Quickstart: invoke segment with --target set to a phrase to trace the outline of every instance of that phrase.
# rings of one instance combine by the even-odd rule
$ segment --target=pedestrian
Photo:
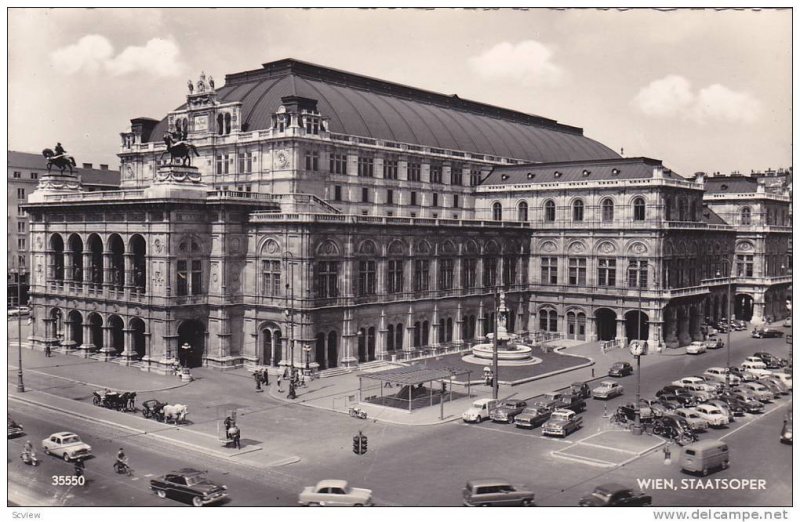
[[[279,373],[277,377],[277,388],[279,393],[282,393],[282,388],[281,388],[283,376]]]
[[[667,441],[664,446],[663,450],[664,458],[664,464],[667,465],[671,464],[671,441]]]
[[[238,427],[237,426],[233,433],[233,443],[235,448],[237,449],[241,449],[240,440],[240,431]]]
[[[262,380],[265,386],[269,386],[270,383],[269,382],[268,371],[265,367],[262,371]]]
[[[254,370],[253,375],[255,382],[256,386],[256,390],[257,392],[261,392],[263,391],[261,385],[261,374],[259,370]]]
[[[49,343],[46,343],[45,346],[45,356],[47,357],[51,357],[51,347]]]
[[[595,377],[595,369],[594,366],[591,370],[591,376],[593,380]]]
[[[233,425],[233,421],[231,417],[227,416],[224,421],[226,435],[229,439],[231,438],[230,429]]]
[[[293,383],[290,381],[289,386],[289,392],[288,390],[287,398],[291,399],[295,399],[296,397],[295,387]]]

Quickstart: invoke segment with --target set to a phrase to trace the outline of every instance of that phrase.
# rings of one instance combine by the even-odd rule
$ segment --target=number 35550
[[[52,485],[63,486],[83,486],[85,483],[85,476],[52,476]]]

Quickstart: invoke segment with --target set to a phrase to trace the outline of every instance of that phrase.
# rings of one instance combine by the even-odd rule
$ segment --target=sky
[[[227,74],[260,68],[263,63],[288,57],[554,119],[584,129],[584,134],[627,156],[655,157],[685,177],[698,171],[729,173],[791,166],[792,158],[792,19],[790,10],[626,10],[572,9],[568,10],[404,9],[69,9],[13,8],[8,11],[8,149],[36,153],[60,141],[79,163],[105,163],[118,168],[119,133],[129,129],[131,118],[144,116],[160,119],[185,101],[186,83],[204,71],[221,87]]]

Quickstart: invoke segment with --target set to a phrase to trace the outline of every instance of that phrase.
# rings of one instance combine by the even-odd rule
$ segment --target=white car
[[[714,405],[708,404],[701,404],[694,408],[699,415],[710,424],[709,425],[713,427],[722,427],[729,424],[729,418],[728,414],[722,411],[722,409]]]
[[[716,387],[707,384],[704,378],[697,376],[691,376],[689,377],[684,377],[672,382],[673,385],[684,387],[691,385],[694,386],[701,385],[701,387],[707,387],[712,392]]]
[[[92,447],[83,442],[77,434],[70,432],[59,432],[51,435],[42,441],[42,449],[45,454],[60,456],[67,462],[78,458],[82,459],[91,456]]]
[[[472,406],[465,411],[462,415],[462,420],[465,422],[475,422],[479,423],[486,419],[489,419],[492,411],[496,406],[499,401],[495,399],[483,398],[473,402]]]
[[[613,381],[602,381],[599,386],[592,390],[592,397],[596,399],[609,399],[616,396],[621,396],[624,390],[622,385]]]
[[[350,487],[346,480],[322,480],[314,486],[305,487],[303,491],[299,494],[298,503],[304,506],[369,506],[373,505],[372,496],[372,491],[368,489]]]
[[[729,373],[725,368],[719,367],[710,367],[703,373],[703,377],[708,381],[723,384],[730,382],[731,385],[737,385],[741,383],[741,377]]]
[[[700,354],[706,352],[706,347],[704,342],[700,341],[693,341],[690,345],[686,347],[686,353],[695,355]]]
[[[679,408],[674,411],[674,414],[685,419],[686,421],[693,430],[700,431],[706,430],[708,427],[708,422],[697,412],[695,408]]]
[[[793,380],[792,379],[792,375],[781,372],[774,372],[771,376],[779,380],[786,386],[788,390],[792,390],[793,386],[792,384]]]
[[[741,364],[740,370],[749,372],[754,375],[758,378],[760,378],[772,375],[772,372],[766,368],[766,365],[762,362],[756,362],[746,361]]]
[[[774,394],[765,386],[757,382],[750,382],[744,384],[740,386],[740,389],[745,390],[749,390],[756,399],[762,402],[766,402],[774,400]]]

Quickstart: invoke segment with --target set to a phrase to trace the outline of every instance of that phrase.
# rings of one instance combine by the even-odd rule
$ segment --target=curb
[[[67,381],[92,387],[104,389],[110,387],[103,385],[79,380],[52,374],[40,370],[28,369],[24,372],[38,374]],[[183,387],[188,385],[195,381],[191,381],[163,388],[140,390],[118,390],[121,391],[130,391],[138,393],[150,393],[171,390]],[[19,367],[12,365],[8,365],[8,370],[17,370]]]
[[[222,453],[203,446],[187,442],[179,441],[173,438],[115,422],[110,420],[93,417],[74,411],[67,411],[56,407],[30,398],[8,395],[8,400],[14,400],[47,409],[68,414],[74,417],[123,430],[154,438],[185,449],[190,449],[213,457],[230,461],[242,453],[230,454]],[[261,466],[255,466],[244,462],[234,461],[239,464],[255,469],[261,469],[265,467],[276,467],[300,461],[302,459],[297,456],[292,456]],[[262,450],[262,446],[254,449],[246,453]]]

